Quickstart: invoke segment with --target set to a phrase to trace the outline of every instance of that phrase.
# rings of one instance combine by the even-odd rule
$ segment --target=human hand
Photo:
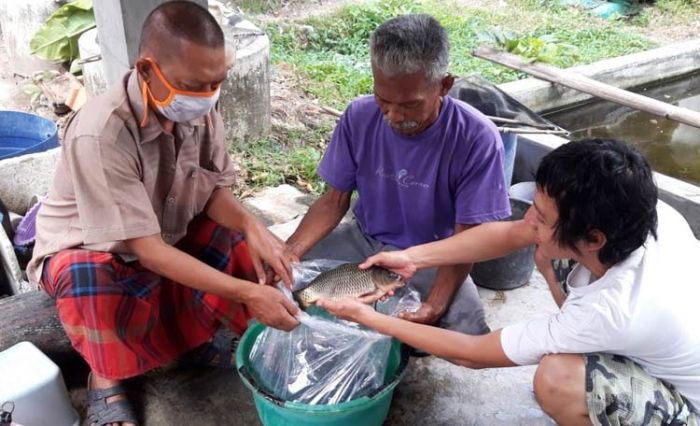
[[[295,328],[299,323],[295,317],[299,312],[299,308],[274,287],[264,286],[253,286],[244,302],[246,306],[254,317],[262,323],[268,326],[285,331],[289,331]]]
[[[415,312],[403,312],[399,314],[399,318],[413,322],[430,325],[435,325],[440,319],[443,315],[443,311],[438,309],[428,302],[424,302],[419,309]]]
[[[330,313],[342,319],[348,320],[361,323],[366,316],[374,311],[372,307],[364,303],[360,299],[344,298],[339,300],[321,299],[316,302],[317,306],[321,307]]]
[[[406,250],[401,251],[381,252],[366,259],[363,263],[358,266],[362,269],[366,269],[372,266],[380,266],[390,270],[402,276],[407,281],[416,273],[417,269],[414,261]]]
[[[534,257],[537,270],[540,272],[547,281],[556,281],[556,275],[553,268],[552,260],[544,254],[542,250],[536,248]]]
[[[292,263],[298,261],[298,259],[287,246],[284,242],[273,234],[259,221],[254,220],[244,229],[244,233],[253,265],[260,284],[271,284],[276,276],[283,281],[286,286],[291,289],[293,284]],[[267,269],[264,265],[268,265]]]
[[[266,284],[270,285],[281,281],[281,277],[270,267],[266,265],[265,271],[266,273]],[[295,252],[289,245],[285,243],[284,257],[290,260],[291,264],[300,263],[300,258]],[[294,277],[292,271],[292,287],[294,284]],[[291,287],[287,287],[291,290],[294,289]]]

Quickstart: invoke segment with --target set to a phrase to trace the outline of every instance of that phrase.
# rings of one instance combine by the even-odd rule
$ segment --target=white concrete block
[[[30,206],[30,202],[35,195],[43,195],[47,193],[52,182],[57,162],[60,155],[60,147],[43,152],[5,159],[0,161],[0,197],[9,210],[23,215]]]
[[[2,31],[2,37],[1,41],[4,45],[5,51],[8,56],[8,63],[12,67],[12,71],[25,75],[30,75],[36,71],[47,69],[57,69],[60,65],[39,58],[30,54],[30,42],[36,32],[59,5],[55,0],[24,0],[20,1],[4,0],[0,2],[0,27]]]
[[[253,197],[244,200],[243,203],[262,216],[273,224],[278,224],[288,222],[306,213],[309,207],[300,201],[308,197],[304,193],[293,187],[287,184],[265,189]]]

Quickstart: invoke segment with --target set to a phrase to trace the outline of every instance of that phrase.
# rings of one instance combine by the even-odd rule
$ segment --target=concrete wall
[[[23,215],[30,206],[30,202],[34,196],[41,196],[47,193],[52,182],[55,169],[60,153],[60,147],[42,152],[9,158],[0,161],[0,197],[10,211]]]
[[[138,54],[138,47],[142,26],[147,16],[153,9],[168,0],[94,0],[94,7],[106,79],[108,86],[118,82],[122,75],[131,68]],[[207,8],[207,0],[190,0],[203,6]]]
[[[222,84],[220,103],[226,129],[227,140],[240,140],[257,138],[265,134],[270,130],[271,122],[269,47],[269,38],[258,28],[247,21],[241,21],[234,25],[223,25],[227,46],[236,52],[235,62],[228,79]]]
[[[700,39],[688,41],[634,54],[601,61],[592,64],[570,68],[570,70],[604,83],[624,89],[636,87],[686,74],[698,70],[700,54]],[[526,79],[499,85],[501,89],[534,111],[539,112],[545,112],[592,99],[590,95],[559,85],[532,78]]]
[[[227,79],[221,87],[220,106],[224,120],[227,140],[235,139],[240,140],[257,138],[270,131],[270,40],[262,30],[248,21],[240,20],[234,26],[227,23],[222,25],[226,39],[226,48],[235,54],[235,61]],[[105,91],[110,84],[106,73],[109,65],[105,56],[100,60],[87,62],[82,65],[86,89],[92,97]],[[91,30],[82,35],[79,42],[81,60],[99,57],[102,45],[97,40],[100,35],[96,30]],[[121,68],[120,74],[126,70]]]
[[[81,62],[81,66],[83,73],[83,83],[89,96],[95,96],[105,91],[108,87],[104,65],[104,61],[102,60],[98,38],[98,30],[95,28],[82,34],[79,40],[79,47]]]
[[[7,63],[11,65],[12,71],[24,75],[30,75],[36,71],[57,68],[57,64],[39,58],[30,54],[29,44],[35,33],[58,6],[56,0],[0,0],[0,30],[1,34],[0,41],[4,46],[7,56]]]

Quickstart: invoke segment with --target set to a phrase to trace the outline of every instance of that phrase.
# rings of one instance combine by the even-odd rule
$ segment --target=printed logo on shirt
[[[415,181],[415,176],[409,173],[406,169],[402,169],[395,173],[385,171],[383,167],[379,167],[375,174],[382,178],[391,180],[395,182],[400,186],[405,187],[418,187],[426,189],[430,188],[430,184]]]

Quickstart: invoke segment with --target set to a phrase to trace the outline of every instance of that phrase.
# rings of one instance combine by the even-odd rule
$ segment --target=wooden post
[[[518,56],[488,47],[484,47],[474,50],[473,55],[531,75],[537,78],[581,91],[597,97],[695,127],[700,128],[700,113],[689,109],[676,106],[654,99],[605,84],[573,72],[541,63],[528,63]]]

